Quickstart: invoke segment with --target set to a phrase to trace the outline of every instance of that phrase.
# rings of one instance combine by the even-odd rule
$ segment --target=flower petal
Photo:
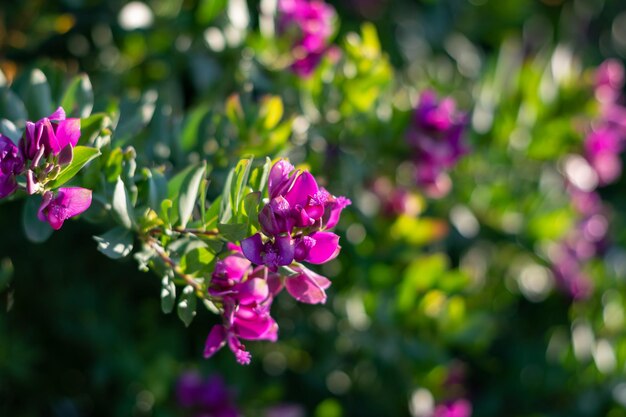
[[[308,235],[316,241],[315,245],[309,250],[309,253],[305,261],[315,264],[321,264],[333,259],[339,254],[340,248],[338,244],[339,240],[339,236],[330,232],[315,232],[314,234]]]
[[[210,357],[223,347],[226,341],[226,329],[221,325],[216,325],[210,330],[209,334],[205,343],[204,353],[203,354],[206,359]]]
[[[80,119],[76,118],[69,118],[71,119],[62,120],[56,127],[55,131],[56,135],[56,139],[59,147],[59,151],[69,144],[74,148],[77,144],[81,134],[80,130],[81,126]]]
[[[313,175],[306,171],[298,176],[289,190],[284,197],[289,203],[291,207],[295,207],[297,205],[304,206],[307,204],[309,196],[313,196],[317,194],[319,190],[317,183]]]
[[[285,160],[280,160],[271,167],[268,179],[268,191],[270,198],[274,198],[285,193],[289,188],[290,183],[295,179],[295,175],[290,178],[290,174],[295,170],[294,166]]]
[[[259,265],[263,265],[263,258],[261,254],[264,249],[264,245],[260,234],[258,233],[242,240],[241,241],[241,245],[242,251],[246,258],[255,264]]]
[[[90,207],[92,199],[92,192],[91,190],[79,187],[70,187],[66,188],[59,188],[58,193],[58,197],[56,198],[57,204],[62,204],[66,209],[66,218],[68,218],[81,214]]]
[[[295,276],[289,277],[285,280],[285,286],[290,295],[298,301],[310,304],[325,303],[326,299],[326,294],[324,290],[330,286],[330,281],[326,278],[304,267],[298,267],[297,269],[301,273]]]
[[[55,110],[56,111],[46,118],[50,119],[48,120],[57,121],[62,121],[66,119],[66,114],[63,108],[59,107]]]

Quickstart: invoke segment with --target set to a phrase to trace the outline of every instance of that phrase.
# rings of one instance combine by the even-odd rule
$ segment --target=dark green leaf
[[[133,250],[133,234],[128,230],[118,226],[112,229],[100,236],[94,236],[94,240],[98,241],[97,249],[105,255],[112,259],[118,259],[126,256]]]
[[[182,183],[178,201],[178,209],[180,225],[185,228],[191,216],[198,197],[199,188],[206,171],[206,165],[204,162],[202,165],[190,171],[188,175]]]
[[[169,314],[173,309],[175,304],[176,296],[176,288],[175,284],[169,275],[167,275],[162,278],[161,301],[161,309],[165,314]]]
[[[245,223],[225,224],[221,223],[217,225],[220,234],[230,241],[239,241],[247,237],[248,225]]]
[[[132,229],[135,223],[134,214],[134,210],[127,190],[122,179],[118,177],[113,194],[112,201],[112,215],[118,223],[127,229]]]
[[[194,289],[192,286],[189,285],[184,288],[182,293],[179,298],[177,308],[178,317],[182,320],[184,324],[188,327],[191,323],[196,314],[196,307],[197,301]]]
[[[34,69],[30,74],[29,81],[25,91],[22,96],[27,110],[29,119],[34,120],[49,116],[54,110],[52,107],[51,91],[45,75],[40,69]]]
[[[202,25],[207,25],[221,13],[222,13],[226,6],[228,1],[226,0],[201,0],[197,11],[196,16],[198,23]]]
[[[22,135],[22,132],[18,130],[14,123],[9,120],[5,119],[0,119],[0,134],[4,135],[10,139],[17,145]]]
[[[52,227],[46,222],[40,221],[37,216],[39,207],[41,202],[41,198],[32,196],[26,199],[24,206],[22,219],[25,232],[26,235],[29,240],[36,243],[40,243],[45,241],[52,235],[53,231]]]
[[[85,118],[89,116],[93,107],[94,97],[92,86],[88,77],[86,74],[81,74],[73,79],[65,92],[61,101],[61,104],[69,118],[70,117],[76,117]]]

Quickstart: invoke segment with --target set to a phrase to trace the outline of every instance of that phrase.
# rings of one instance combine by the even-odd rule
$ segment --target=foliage
[[[253,416],[626,416],[626,280],[622,156],[626,135],[626,109],[622,106],[625,9],[619,1],[368,1],[332,2],[334,7],[298,0],[273,2],[156,0],[145,2],[67,0],[59,2],[28,1],[1,8],[0,67],[0,301],[0,415],[106,416],[123,415],[183,416],[206,412]],[[226,344],[235,356],[220,350]]]

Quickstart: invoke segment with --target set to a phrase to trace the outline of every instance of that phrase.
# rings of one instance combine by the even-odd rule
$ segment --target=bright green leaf
[[[133,245],[133,234],[128,230],[118,226],[112,229],[100,236],[93,236],[94,240],[98,243],[97,249],[105,255],[112,259],[117,259],[125,257],[132,251]]]
[[[98,149],[82,146],[78,146],[73,149],[73,157],[71,163],[63,168],[55,180],[50,183],[48,187],[57,188],[69,181],[89,162],[100,155],[100,151]]]

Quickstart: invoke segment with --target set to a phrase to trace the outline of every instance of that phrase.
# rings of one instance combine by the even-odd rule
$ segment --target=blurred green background
[[[176,171],[201,158],[213,165],[211,193],[217,194],[228,168],[244,154],[285,156],[307,165],[335,195],[346,195],[354,202],[338,226],[343,248],[341,256],[320,270],[334,281],[325,306],[299,305],[284,296],[276,301],[273,313],[281,329],[278,343],[249,342],[253,364],[242,368],[224,351],[209,360],[202,359],[203,342],[216,317],[202,308],[188,329],[175,316],[161,313],[159,278],[139,271],[134,259],[111,261],[97,251],[92,236],[107,230],[97,219],[72,221],[43,244],[29,243],[22,229],[22,201],[0,204],[0,416],[194,416],[177,403],[174,392],[177,379],[187,369],[224,377],[243,415],[273,417],[272,407],[293,404],[291,417],[401,416],[430,417],[433,404],[464,397],[472,403],[473,416],[525,416],[529,417],[626,416],[626,196],[624,178],[598,190],[607,209],[611,235],[608,249],[583,264],[595,287],[591,298],[575,301],[555,288],[548,247],[564,239],[580,218],[569,202],[562,166],[568,155],[583,153],[584,127],[599,114],[593,95],[593,70],[606,58],[626,59],[626,4],[621,0],[330,0],[339,19],[334,42],[343,52],[339,65],[326,61],[310,79],[300,80],[286,70],[273,67],[275,39],[263,32],[263,11],[271,9],[272,1],[218,0],[155,0],[143,2],[72,0],[4,0],[0,6],[0,69],[17,95],[29,71],[39,67],[47,77],[53,100],[60,98],[71,76],[87,72],[94,91],[94,111],[115,115],[119,144],[135,146],[140,164]],[[451,171],[452,191],[442,199],[425,198],[407,173],[405,131],[417,94],[427,87],[452,96],[471,119],[466,137],[472,151]],[[410,191],[418,208],[409,214],[385,213],[372,185],[381,176]],[[266,94],[282,98],[284,131],[256,129],[266,107]],[[0,116],[12,112],[3,91]],[[232,116],[239,104],[244,117]]]

